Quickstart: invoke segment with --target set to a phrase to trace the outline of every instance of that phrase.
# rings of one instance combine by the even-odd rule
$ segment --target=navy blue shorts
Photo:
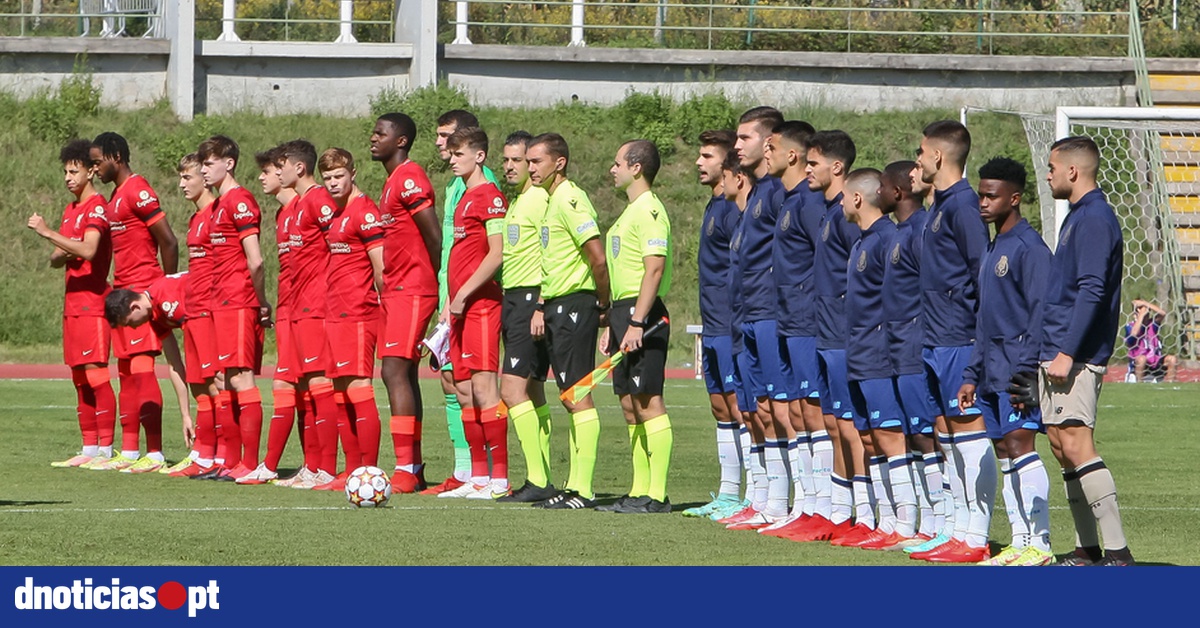
[[[766,398],[782,401],[788,399],[787,380],[784,374],[784,365],[780,353],[780,339],[777,334],[777,325],[775,320],[761,320],[742,324],[745,349],[744,354],[749,357],[743,364],[746,368],[742,371],[743,378],[748,379],[748,388],[755,399]]]
[[[818,361],[820,368],[820,376],[818,383],[822,410],[824,414],[832,414],[835,418],[848,420],[853,418],[853,414],[848,382],[845,349],[818,349]]]
[[[788,400],[794,400],[807,398],[816,399],[820,395],[818,385],[820,377],[820,369],[817,356],[817,342],[815,337],[809,336],[781,337],[784,354],[784,363],[788,367]]]
[[[1018,412],[1012,407],[1009,394],[1005,393],[989,393],[976,396],[976,405],[981,411],[985,424],[987,436],[991,439],[998,440],[1015,430],[1023,429],[1045,433],[1040,408],[1035,408],[1024,413]]]
[[[713,394],[720,394],[740,391],[740,381],[735,364],[735,360],[732,348],[732,338],[728,336],[702,336],[702,368],[708,393]]]
[[[930,391],[938,405],[939,414],[948,418],[981,414],[977,406],[962,411],[958,406],[957,393],[963,382],[963,371],[968,366],[973,346],[967,345],[956,347],[925,347],[922,353]]]
[[[937,404],[930,392],[930,388],[924,373],[903,375],[893,378],[896,388],[896,393],[906,418],[905,433],[909,435],[920,434],[932,434],[936,424],[936,416],[940,413]]]
[[[749,389],[748,383],[748,379],[745,375],[748,367],[747,363],[749,359],[748,353],[744,350],[735,354],[735,366],[737,373],[736,379],[738,386],[736,392],[738,407],[741,412],[746,413],[753,413],[757,411],[757,403],[755,398]]]
[[[871,429],[886,429],[901,430],[905,422],[903,413],[891,378],[872,379],[853,381],[848,384],[852,401],[854,426],[860,431]]]

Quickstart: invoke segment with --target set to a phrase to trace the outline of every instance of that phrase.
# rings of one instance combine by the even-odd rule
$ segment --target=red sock
[[[238,418],[243,449],[242,464],[249,469],[258,468],[263,417],[261,393],[256,387],[243,391],[238,391],[234,393],[239,410]]]
[[[355,429],[361,454],[361,465],[378,466],[381,429],[378,408],[375,403],[373,386],[348,388],[345,394],[349,403],[352,407],[355,420]]]
[[[80,367],[72,368],[72,381],[77,393],[77,417],[81,432],[83,447],[98,446],[98,427],[96,417],[95,395],[88,381],[86,369]]]
[[[353,409],[348,401],[344,391],[335,391],[334,396],[338,409],[337,427],[343,450],[345,463],[344,471],[348,472],[362,466],[362,456],[356,431]]]
[[[130,368],[133,378],[139,379],[135,387],[139,396],[138,405],[139,409],[138,418],[146,437],[147,453],[154,452],[162,453],[162,426],[163,404],[162,394],[155,372],[155,358],[151,355],[136,355],[131,358]]]
[[[211,460],[216,457],[217,441],[215,411],[213,405],[213,398],[206,394],[196,396],[197,415],[196,420],[196,438],[195,447],[198,458]]]
[[[507,451],[508,429],[506,418],[497,414],[497,407],[493,407],[480,410],[483,432],[486,440],[487,450],[491,456],[491,471],[490,475],[492,479],[508,479],[508,456]]]
[[[139,451],[139,417],[140,395],[138,387],[141,380],[130,373],[130,359],[118,359],[119,385],[119,418],[121,426],[122,436],[121,451]]]
[[[390,431],[392,436],[396,468],[407,465],[413,465],[414,472],[416,472],[416,454],[418,449],[417,445],[420,441],[422,423],[413,416],[392,415],[390,422]]]
[[[215,412],[218,438],[217,457],[224,460],[223,465],[228,468],[232,468],[241,462],[241,454],[240,429],[236,424],[231,391],[225,390],[219,392]]]
[[[338,405],[334,398],[333,386],[329,383],[317,384],[310,387],[316,409],[315,427],[320,443],[320,456],[318,468],[336,476],[338,436],[337,419],[339,414]]]
[[[464,433],[469,448],[473,477],[489,476],[487,451],[483,428],[479,420],[479,408],[472,406],[464,406],[462,410]]]
[[[303,396],[304,401],[302,405],[303,411],[299,413],[303,425],[301,440],[305,467],[310,471],[315,473],[320,466],[321,452],[321,439],[316,427],[316,405],[310,391],[304,391]]]
[[[115,425],[117,418],[117,401],[111,385],[108,368],[104,367],[86,370],[86,377],[93,396],[98,438],[98,445],[102,447],[111,447],[114,441]]]
[[[269,426],[267,451],[264,463],[267,469],[273,472],[277,470],[279,462],[293,429],[294,414],[296,409],[296,391],[292,389],[273,389],[273,412]]]

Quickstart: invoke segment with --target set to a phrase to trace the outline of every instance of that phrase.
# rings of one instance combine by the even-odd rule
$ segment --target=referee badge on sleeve
[[[509,224],[507,230],[507,239],[510,246],[514,246],[518,243],[520,234],[520,226],[517,224]]]
[[[858,272],[863,272],[867,265],[867,252],[864,250],[860,252],[860,254],[856,266]]]
[[[1007,275],[1009,271],[1009,263],[1007,255],[1002,255],[995,267],[994,271],[997,277],[1003,277]]]
[[[540,237],[542,248],[547,248],[549,241],[549,228],[543,225],[540,232]]]
[[[611,241],[611,249],[613,257],[615,258],[619,256],[621,246],[620,237],[618,236],[612,236]]]

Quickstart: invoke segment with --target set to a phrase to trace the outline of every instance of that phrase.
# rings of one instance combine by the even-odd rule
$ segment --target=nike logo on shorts
[[[464,353],[460,355],[463,359],[467,359],[475,356],[473,355],[475,354],[465,353]]]
[[[232,354],[226,354],[224,355],[219,355],[218,357],[219,361],[225,361],[232,357]]]
[[[201,365],[202,370],[203,369],[206,369],[210,367],[211,367],[211,363],[205,363]]]
[[[94,350],[85,350],[87,351],[82,351],[82,355],[85,356],[87,356],[94,352],[92,351]]]
[[[144,338],[139,338],[135,339],[131,339],[129,343],[130,345],[134,345],[138,344],[144,340]]]
[[[317,357],[313,357],[311,358],[305,358],[304,361],[306,364],[314,362],[319,358]]]
[[[391,348],[399,345],[399,343],[397,342],[388,342],[390,343],[385,343],[385,348]]]
[[[336,365],[337,368],[342,368],[349,365],[351,361],[347,361],[345,362],[338,362]]]

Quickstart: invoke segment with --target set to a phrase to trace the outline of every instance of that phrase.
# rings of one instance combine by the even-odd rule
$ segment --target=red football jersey
[[[277,286],[277,303],[275,313],[277,320],[290,320],[293,297],[293,291],[294,273],[289,252],[290,248],[290,231],[295,223],[295,213],[299,198],[294,197],[278,209],[275,216],[276,236],[279,264],[279,270]]]
[[[188,271],[170,275],[166,275],[154,281],[144,292],[150,297],[152,305],[152,314],[151,323],[156,333],[161,337],[172,329],[180,327],[186,318],[187,310],[185,298],[188,280]]]
[[[188,249],[188,258],[186,298],[191,313],[195,316],[206,313],[211,313],[213,309],[213,282],[214,264],[210,237],[213,203],[195,211],[189,220],[186,242]]]
[[[423,239],[413,219],[416,213],[432,209],[435,198],[432,185],[421,166],[410,160],[397,167],[389,176],[385,184],[379,205],[385,232],[384,273],[384,297],[396,290],[412,296],[434,296],[438,294],[438,283],[429,254],[423,243]]]
[[[214,308],[220,310],[250,308],[256,308],[260,305],[254,290],[241,240],[250,237],[257,237],[259,233],[261,214],[259,207],[252,194],[244,188],[238,187],[228,191],[215,201],[210,232],[214,262]]]
[[[454,220],[454,241],[449,257],[448,280],[450,299],[454,298],[459,289],[477,269],[489,252],[487,222],[504,218],[507,208],[507,200],[494,184],[488,182],[468,189],[463,195],[455,209]],[[474,293],[473,298],[501,298],[503,292],[494,278]]]
[[[109,224],[105,218],[106,202],[102,195],[95,194],[86,199],[69,203],[65,208],[59,233],[73,240],[82,241],[87,230],[92,229],[100,231],[100,238],[93,259],[89,261],[81,258],[72,258],[65,264],[65,287],[64,316],[104,316],[104,299],[110,290],[108,282],[108,271],[111,263],[112,249]]]
[[[332,221],[337,205],[324,187],[315,185],[299,197],[293,222],[288,231],[292,273],[292,296],[291,319],[298,320],[313,318],[324,318],[326,314],[326,276],[329,254],[324,235]]]
[[[367,252],[383,246],[383,228],[377,205],[363,193],[349,200],[345,208],[336,213],[326,236],[330,254],[327,275],[327,320],[353,321],[376,320],[379,316],[379,296],[374,287],[374,271]]]
[[[164,274],[157,257],[157,243],[148,228],[166,217],[155,193],[143,176],[133,174],[115,190],[108,204],[107,218],[110,225],[114,262],[113,284],[115,288],[144,289]]]

